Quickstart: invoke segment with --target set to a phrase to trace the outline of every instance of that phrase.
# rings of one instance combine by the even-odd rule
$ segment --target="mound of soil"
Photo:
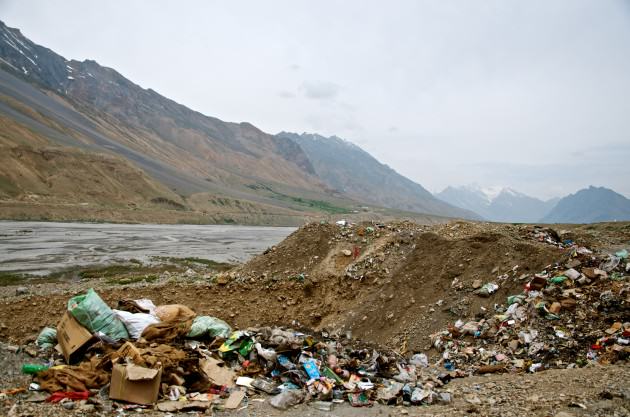
[[[405,342],[412,351],[428,347],[430,334],[459,318],[472,317],[484,308],[491,309],[494,304],[503,302],[508,295],[519,291],[531,276],[566,255],[564,250],[532,238],[527,227],[466,223],[460,222],[446,225],[424,226],[405,222],[384,225],[362,224],[344,227],[327,224],[310,224],[299,229],[282,242],[231,273],[236,281],[254,282],[257,286],[264,285],[286,309],[290,317],[310,327],[344,334],[349,332],[357,338],[387,344],[391,347]],[[485,282],[500,281],[499,290],[485,299],[473,294],[475,281]]]

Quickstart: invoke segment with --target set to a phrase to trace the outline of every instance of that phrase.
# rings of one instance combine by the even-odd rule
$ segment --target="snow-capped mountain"
[[[456,187],[449,186],[435,196],[440,199],[453,205],[476,212],[488,220],[502,222],[537,222],[547,214],[554,207],[558,200],[557,198],[545,201],[532,197],[507,187],[482,187],[476,184]]]

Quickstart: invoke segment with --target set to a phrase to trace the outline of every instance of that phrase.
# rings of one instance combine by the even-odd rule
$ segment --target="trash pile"
[[[498,372],[538,371],[549,368],[562,368],[582,366],[591,361],[606,364],[628,359],[630,355],[630,264],[627,250],[621,250],[613,254],[599,255],[584,247],[579,247],[570,242],[560,242],[557,234],[551,234],[544,230],[538,230],[535,236],[552,245],[572,245],[568,259],[562,264],[557,264],[531,277],[524,275],[523,292],[508,296],[504,304],[494,304],[494,310],[481,314],[474,320],[457,320],[446,329],[431,335],[432,346],[441,353],[440,363],[447,369],[480,374]],[[483,297],[499,286],[491,282],[474,292]]]
[[[380,350],[347,338],[334,338],[324,332],[314,335],[290,329],[266,327],[234,331],[226,322],[214,317],[197,315],[185,305],[156,305],[149,299],[120,300],[116,309],[111,308],[91,289],[84,294],[70,298],[66,312],[55,329],[43,328],[36,342],[47,362],[24,364],[22,372],[34,375],[29,390],[49,393],[48,402],[68,404],[74,401],[89,401],[97,407],[105,407],[105,402],[114,401],[113,406],[121,409],[148,408],[166,412],[247,407],[248,402],[258,396],[271,396],[270,405],[279,409],[285,409],[302,402],[309,402],[318,409],[331,410],[335,403],[349,402],[354,407],[370,406],[376,401],[387,404],[425,404],[451,402],[451,393],[443,388],[451,378],[462,375],[431,366],[426,355],[421,353],[406,359],[396,352]]]
[[[216,294],[227,294],[235,288],[251,294],[258,292],[282,303],[283,316],[273,321],[248,321],[269,324],[292,322],[295,329],[274,326],[237,329],[217,317],[196,314],[189,306],[179,304],[157,305],[147,298],[119,300],[113,309],[93,289],[69,299],[56,328],[44,328],[36,339],[41,362],[24,364],[23,372],[34,375],[30,390],[45,392],[47,401],[70,407],[75,401],[86,402],[99,410],[144,408],[165,412],[242,409],[255,401],[268,401],[271,406],[284,410],[302,402],[324,411],[343,403],[356,407],[369,406],[377,402],[390,405],[425,405],[451,402],[455,394],[448,382],[475,374],[502,372],[535,372],[550,368],[572,368],[595,362],[604,364],[627,360],[630,353],[630,265],[627,249],[610,254],[596,253],[562,237],[552,229],[490,225],[498,231],[475,230],[482,226],[459,223],[437,226],[451,241],[426,227],[410,224],[311,224],[270,250],[216,283]],[[319,326],[320,331],[305,330],[299,322],[330,310],[359,323],[355,326]],[[379,326],[387,328],[371,339],[399,349],[395,350],[355,339],[351,336]],[[395,326],[406,331],[400,339],[380,337]],[[499,233],[505,227],[521,238]],[[353,302],[353,315],[343,308]],[[406,343],[416,336],[423,344]],[[431,322],[433,328],[412,326]],[[308,303],[293,304],[293,296]],[[562,256],[561,263],[547,263]],[[200,311],[203,306],[190,304]]]

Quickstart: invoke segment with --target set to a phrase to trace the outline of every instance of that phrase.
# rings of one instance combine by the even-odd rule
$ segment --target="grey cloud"
[[[322,81],[306,81],[302,83],[301,88],[307,98],[318,100],[331,100],[337,97],[340,91],[340,87],[334,83]]]
[[[279,97],[283,98],[284,99],[292,99],[296,97],[296,94],[292,92],[283,90],[278,93]]]

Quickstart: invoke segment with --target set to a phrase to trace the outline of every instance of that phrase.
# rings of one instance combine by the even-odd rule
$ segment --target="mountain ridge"
[[[68,60],[50,49],[33,43],[17,29],[10,28],[0,21],[0,114],[18,123],[23,131],[28,130],[51,141],[50,145],[63,149],[81,148],[86,152],[107,153],[121,157],[142,170],[183,200],[187,208],[204,212],[220,209],[214,206],[224,197],[266,207],[277,207],[281,215],[309,216],[324,213],[349,213],[361,204],[361,195],[344,194],[319,177],[310,159],[299,144],[285,137],[268,134],[247,122],[233,123],[200,113],[159,94],[150,88],[145,89],[126,78],[114,69],[102,66],[93,60]],[[430,204],[418,208],[431,215],[459,216],[467,212],[435,201],[429,194]],[[17,136],[6,135],[3,146],[25,146]],[[34,141],[31,145],[40,146]]]
[[[630,199],[608,188],[602,187],[596,187],[591,185],[588,188],[582,189],[561,199],[550,213],[549,213],[541,220],[546,223],[589,223],[611,221],[623,221],[630,220]]]
[[[308,133],[299,134],[288,132],[280,132],[276,136],[289,139],[300,145],[311,161],[316,172],[326,185],[345,193],[359,200],[395,209],[411,211],[439,213],[446,216],[480,219],[477,214],[467,210],[456,208],[437,199],[422,186],[403,176],[390,167],[382,163],[357,145],[336,136],[326,137],[318,134]]]
[[[435,194],[436,197],[453,205],[471,210],[479,214],[484,218],[491,221],[506,222],[523,222],[530,223],[537,222],[549,212],[556,203],[556,198],[545,201],[527,195],[509,187],[484,187],[474,184],[456,187],[450,185],[440,192]]]

